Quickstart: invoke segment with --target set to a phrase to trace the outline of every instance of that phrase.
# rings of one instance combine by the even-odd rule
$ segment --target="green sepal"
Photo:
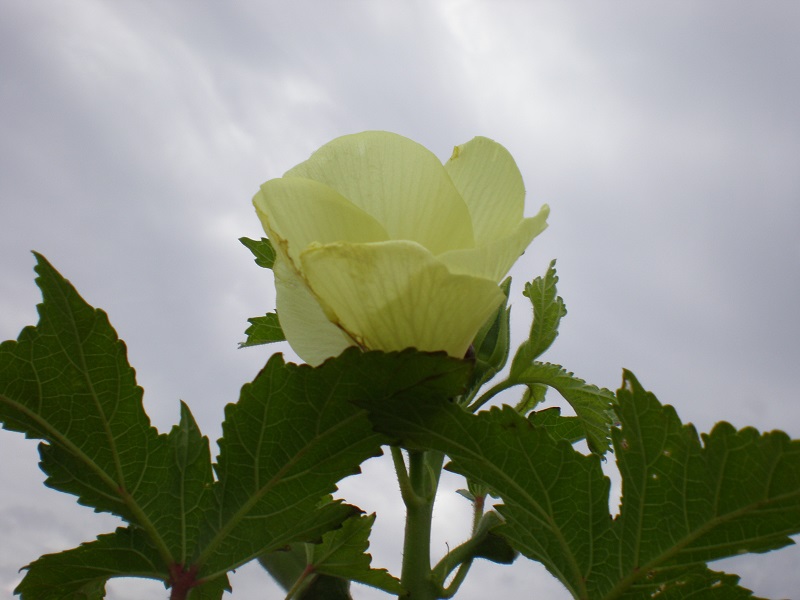
[[[465,399],[466,404],[484,384],[492,379],[506,364],[510,350],[510,310],[508,303],[511,281],[509,276],[500,285],[505,297],[504,301],[498,308],[493,316],[481,327],[473,341],[472,348],[474,353],[475,367],[469,385],[469,391]]]

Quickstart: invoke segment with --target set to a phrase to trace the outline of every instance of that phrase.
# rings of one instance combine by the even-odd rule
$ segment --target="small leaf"
[[[533,412],[528,417],[530,422],[537,426],[545,428],[555,440],[565,440],[572,444],[585,439],[585,429],[580,419],[576,417],[562,417],[560,408],[556,407],[552,407],[544,410]]]
[[[283,341],[286,339],[280,324],[277,314],[273,312],[259,317],[248,318],[248,322],[252,325],[246,329],[245,333],[247,337],[246,341],[239,344],[240,348],[266,344]]]
[[[251,239],[246,237],[243,237],[238,240],[253,253],[257,265],[264,268],[272,269],[276,256],[276,252],[270,241],[266,238],[262,238],[258,240]]]
[[[346,520],[342,528],[328,533],[323,538],[322,543],[313,546],[310,565],[314,572],[321,573],[363,583],[391,594],[400,594],[403,590],[398,580],[392,576],[384,569],[371,569],[371,556],[365,552],[369,546],[369,537],[375,518],[375,514],[367,516],[355,517]]]
[[[511,379],[515,377],[548,349],[558,335],[558,329],[561,319],[568,313],[561,297],[557,296],[556,285],[558,281],[555,267],[556,261],[552,260],[545,276],[536,278],[530,283],[526,283],[523,294],[530,299],[533,310],[533,318],[529,338],[518,349],[512,362],[511,371]]]
[[[587,441],[591,450],[603,455],[610,447],[609,432],[614,420],[612,405],[615,396],[611,391],[588,384],[583,380],[576,377],[559,365],[535,362],[516,375],[516,381],[527,385],[544,384],[557,390],[570,404],[583,425]]]

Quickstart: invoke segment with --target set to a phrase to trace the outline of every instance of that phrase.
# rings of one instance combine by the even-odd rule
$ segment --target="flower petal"
[[[523,217],[525,192],[522,176],[513,158],[503,146],[485,137],[476,137],[465,144],[455,147],[452,156],[444,166],[467,206],[471,215],[476,245],[485,244],[493,240],[510,235],[518,226]]]
[[[470,213],[438,158],[421,145],[397,134],[378,131],[371,131],[338,138],[322,147],[307,160],[286,173],[285,177],[302,177],[318,181],[329,186],[374,217],[385,227],[391,239],[416,241],[434,254],[453,249],[473,247],[474,243]]]
[[[296,269],[300,267],[299,254],[313,242],[324,244],[341,241],[358,242],[383,241],[389,239],[386,230],[371,216],[329,187],[316,181],[294,177],[275,179],[265,182],[252,201],[268,236],[293,263]]]
[[[445,350],[450,356],[463,357],[478,330],[503,300],[503,293],[493,281],[465,275],[453,274],[429,252],[417,243],[404,241],[391,241],[368,244],[348,244],[314,245],[302,254],[303,272],[306,280],[330,319],[344,329],[365,348],[392,351],[412,347],[425,351]]]
[[[465,274],[500,282],[536,236],[546,229],[549,210],[548,205],[543,205],[538,214],[534,217],[524,219],[512,234],[473,249],[449,251],[436,257],[453,273]]]
[[[355,344],[341,329],[329,321],[319,304],[304,282],[279,255],[273,266],[277,296],[276,301],[278,318],[285,335],[295,353],[308,363],[315,367],[331,356],[338,356],[344,349]]]

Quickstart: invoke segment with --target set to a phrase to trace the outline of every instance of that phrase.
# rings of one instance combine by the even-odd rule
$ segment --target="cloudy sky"
[[[561,293],[570,311],[549,357],[590,381],[615,390],[624,367],[703,432],[719,420],[800,436],[800,405],[797,395],[800,283],[800,2],[571,2],[330,0],[282,2],[12,0],[0,3],[0,338],[8,339],[36,320],[31,248],[44,253],[90,303],[105,308],[128,348],[153,421],[163,432],[178,420],[178,399],[188,402],[205,434],[217,439],[224,408],[276,348],[236,349],[248,319],[274,307],[270,274],[256,267],[236,238],[262,234],[249,200],[262,182],[285,171],[335,136],[370,129],[391,130],[417,140],[446,160],[453,146],[481,134],[503,143],[516,158],[526,182],[529,216],[545,201],[552,207],[550,226],[515,268],[515,340],[522,340],[529,321],[520,283],[543,273],[552,257],[558,259]],[[11,594],[19,567],[44,553],[69,548],[115,526],[114,520],[76,505],[72,498],[42,487],[35,442],[0,431],[0,593]],[[375,563],[398,572],[401,514],[388,461],[378,458],[341,486],[347,499],[378,515]],[[477,600],[490,590],[510,598],[568,598],[540,567],[522,558],[512,569],[477,565],[458,598]],[[714,565],[742,574],[744,584],[766,597],[792,597],[800,587],[800,551],[794,547],[770,555],[740,558]],[[435,553],[462,541],[469,509],[448,480],[439,502]],[[280,597],[267,577],[252,565],[233,576],[234,598]],[[159,593],[160,586],[122,580],[110,585],[109,599],[133,599]],[[388,597],[359,588],[357,600]]]

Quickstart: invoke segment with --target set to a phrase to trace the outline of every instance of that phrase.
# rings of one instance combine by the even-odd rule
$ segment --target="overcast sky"
[[[526,179],[528,216],[546,201],[551,207],[550,226],[514,269],[515,341],[524,338],[530,312],[518,290],[557,257],[561,292],[569,311],[549,358],[597,385],[617,389],[623,366],[703,432],[719,420],[800,435],[797,383],[800,330],[800,3],[793,1],[566,2],[330,0],[283,2],[9,0],[0,2],[0,339],[15,338],[22,327],[36,322],[32,248],[45,254],[89,302],[106,310],[127,347],[154,424],[165,432],[178,418],[178,399],[187,401],[205,434],[216,441],[224,409],[276,348],[236,349],[249,318],[274,308],[271,274],[257,267],[236,238],[263,234],[249,202],[262,181],[278,176],[333,137],[371,128],[408,135],[447,160],[453,146],[484,134],[509,148]],[[114,522],[41,485],[35,442],[2,430],[0,437],[0,593],[9,594],[19,580],[17,569],[44,553],[70,548],[116,526]],[[366,475],[343,482],[343,495],[368,511],[379,510],[373,562],[398,572],[402,515],[389,462],[381,458],[365,465]],[[478,565],[457,598],[475,600],[489,593],[517,598],[566,599],[568,594],[541,568],[522,558],[513,568]],[[743,584],[770,598],[798,598],[800,553],[796,546],[771,554],[713,564],[744,575]],[[449,480],[439,500],[435,555],[462,541],[470,511]],[[266,575],[253,565],[235,574],[233,599],[280,597]],[[108,586],[113,600],[144,598],[162,588],[123,580]],[[360,588],[356,600],[389,597]]]

